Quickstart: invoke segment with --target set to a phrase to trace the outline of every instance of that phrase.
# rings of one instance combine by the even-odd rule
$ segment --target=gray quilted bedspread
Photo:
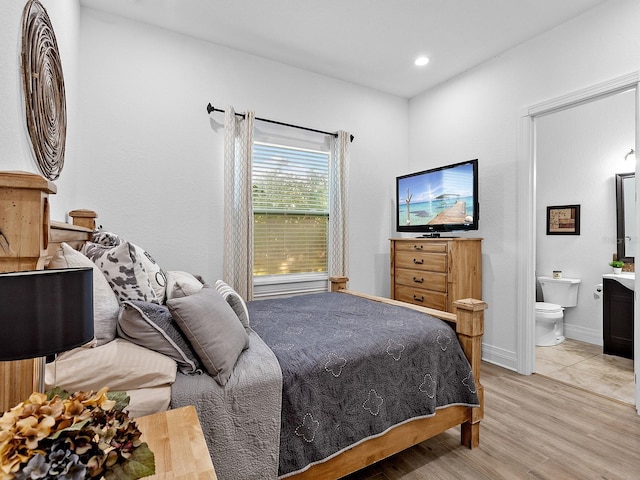
[[[409,309],[384,304],[340,293],[325,293],[290,298],[248,302],[251,325],[276,355],[283,374],[279,475],[284,477],[302,470],[368,438],[382,434],[393,426],[413,418],[432,416],[438,408],[453,405],[478,406],[478,399],[470,367],[453,330],[444,322]]]
[[[218,480],[265,480],[277,478],[282,384],[281,370],[273,353],[254,331],[249,331],[250,347],[243,351],[236,364],[232,376],[223,388],[208,374],[186,375],[178,372],[172,391],[172,408],[188,405],[195,405],[217,476]]]

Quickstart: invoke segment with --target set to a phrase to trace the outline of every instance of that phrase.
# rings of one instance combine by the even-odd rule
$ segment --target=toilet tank
[[[572,278],[564,278],[555,279],[551,277],[542,276],[538,278],[542,291],[544,302],[560,305],[564,307],[572,307],[577,305],[577,298],[579,285],[581,281],[580,279]]]

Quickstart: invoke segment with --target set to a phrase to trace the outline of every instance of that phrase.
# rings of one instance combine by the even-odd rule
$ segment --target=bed
[[[460,381],[470,394],[461,401],[453,398],[438,405],[439,395],[433,395],[425,378],[418,389],[423,398],[434,400],[428,412],[401,407],[388,409],[393,415],[381,422],[380,409],[394,405],[390,393],[382,394],[374,388],[368,388],[370,395],[359,403],[378,423],[374,429],[355,435],[355,425],[347,425],[344,420],[352,417],[347,393],[331,414],[333,419],[346,412],[333,426],[349,433],[334,435],[351,444],[324,445],[301,464],[295,464],[297,449],[279,442],[286,437],[298,437],[310,445],[315,438],[318,418],[306,413],[299,413],[301,421],[287,428],[287,419],[293,416],[288,409],[296,398],[308,402],[311,392],[324,391],[324,387],[313,385],[306,391],[306,376],[290,387],[298,396],[287,393],[285,374],[291,367],[284,361],[306,357],[298,353],[290,354],[295,342],[283,340],[283,333],[269,329],[269,319],[276,310],[289,310],[282,300],[247,302],[246,307],[252,325],[243,325],[249,348],[243,348],[224,384],[214,381],[210,375],[185,373],[187,361],[164,384],[170,384],[170,407],[192,404],[196,406],[218,477],[224,478],[339,478],[432,437],[457,425],[461,425],[461,443],[471,449],[479,445],[479,428],[483,415],[483,388],[480,381],[480,354],[485,302],[471,299],[456,300],[456,313],[452,314],[350,291],[345,277],[331,278],[331,292],[322,297],[308,297],[307,305],[298,297],[301,309],[297,315],[316,316],[307,309],[309,303],[316,303],[316,311],[324,312],[329,297],[336,299],[338,312],[350,310],[359,318],[362,311],[377,306],[386,312],[388,332],[401,332],[404,318],[420,317],[414,322],[422,324],[424,318],[436,325],[432,343],[440,346],[451,345],[448,350],[458,349],[465,361]],[[73,223],[48,222],[46,245],[38,262],[45,265],[63,248],[81,249],[92,237],[96,215],[92,211],[78,210],[70,213]],[[375,327],[376,320],[358,320],[357,330],[344,328],[345,324],[354,323],[353,316],[341,316],[331,328],[326,317],[323,324],[346,344],[360,345],[367,342],[348,337],[355,331],[359,336],[367,321]],[[411,330],[404,331],[405,339],[400,341],[386,337],[382,341],[389,363],[408,356]],[[325,376],[339,378],[347,358],[335,352],[322,361]],[[304,336],[293,317],[284,328],[288,335]],[[139,390],[145,398],[158,386],[144,383]],[[310,344],[302,344],[303,351],[313,352],[317,339]],[[424,355],[418,351],[411,362],[420,362]],[[132,303],[138,309],[157,307]],[[403,380],[390,390],[402,390]],[[289,463],[283,467],[280,460],[286,457]],[[291,451],[289,456],[283,454],[283,449]],[[419,340],[414,348],[421,349]],[[160,401],[158,408],[165,408]],[[121,338],[113,341],[126,342]]]

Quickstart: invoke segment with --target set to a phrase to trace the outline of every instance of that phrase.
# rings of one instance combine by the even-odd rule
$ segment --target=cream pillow
[[[47,364],[45,378],[46,388],[60,387],[69,392],[82,391],[96,391],[105,386],[114,391],[125,391],[142,388],[148,388],[172,384],[175,380],[177,366],[174,360],[164,355],[134,344],[123,339],[117,338],[109,343],[93,348],[86,348],[80,347],[59,355],[55,361]]]
[[[167,410],[169,409],[171,398],[171,386],[167,385],[164,385],[155,387],[136,389],[125,391],[130,399],[129,404],[125,410],[128,412],[130,417],[135,418]]]
[[[187,272],[179,271],[167,271],[166,274],[167,283],[166,294],[166,301],[175,298],[179,298],[191,295],[199,291],[204,285],[193,275]]]
[[[118,300],[106,279],[97,267],[91,260],[81,253],[75,250],[66,243],[62,243],[60,249],[54,254],[49,263],[48,268],[60,268],[93,267],[94,336],[99,346],[109,342],[115,338],[118,318],[119,306]]]

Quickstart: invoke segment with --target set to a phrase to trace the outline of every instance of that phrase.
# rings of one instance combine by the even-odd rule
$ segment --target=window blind
[[[259,142],[254,142],[252,180],[254,223],[254,276],[275,275],[288,275],[321,272],[327,273],[327,245],[329,209],[329,153],[325,152]]]

